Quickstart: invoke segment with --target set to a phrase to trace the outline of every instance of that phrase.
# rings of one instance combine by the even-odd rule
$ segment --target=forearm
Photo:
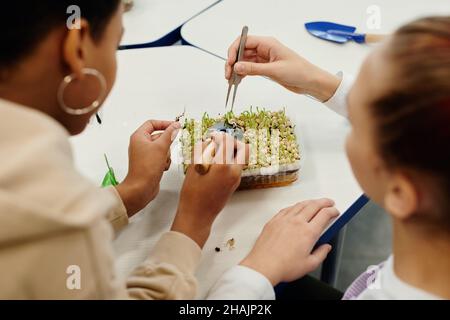
[[[316,67],[310,79],[310,81],[306,90],[306,94],[311,96],[322,102],[328,101],[335,93],[341,82],[341,79],[337,76],[330,73],[317,67]]]
[[[151,187],[143,182],[142,183],[138,181],[137,182],[129,181],[128,182],[127,177],[124,181],[116,186],[115,187],[126,209],[128,217],[131,217],[138,212],[144,208],[156,195],[156,194],[149,195],[147,194]],[[157,194],[157,192],[158,190],[155,190]]]
[[[213,221],[210,221],[210,219],[201,220],[192,218],[197,216],[184,211],[179,210],[177,213],[171,228],[171,232],[172,231],[178,232],[183,234],[195,241],[200,248],[202,249],[210,234],[211,228]]]
[[[309,95],[325,104],[326,106],[342,116],[347,117],[347,96],[354,82],[354,78],[350,75],[339,72],[336,76],[312,64],[308,64],[308,81],[304,83],[302,93]]]
[[[118,184],[120,185],[115,186],[115,188],[121,199],[126,209],[127,215],[130,217],[135,214],[138,210],[137,206],[135,204],[136,201],[133,200],[133,196],[131,188],[129,188],[126,184],[122,183]]]

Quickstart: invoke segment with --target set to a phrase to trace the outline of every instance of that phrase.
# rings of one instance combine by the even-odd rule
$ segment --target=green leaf
[[[106,154],[104,155],[108,170],[102,182],[101,187],[115,186],[119,184],[115,176],[115,175],[114,171],[112,167],[110,167]]]

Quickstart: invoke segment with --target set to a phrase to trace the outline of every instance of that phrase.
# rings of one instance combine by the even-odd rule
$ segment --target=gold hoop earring
[[[69,75],[64,78],[59,87],[57,95],[58,102],[62,110],[67,113],[71,115],[83,115],[89,113],[99,107],[101,103],[105,97],[107,88],[106,84],[106,80],[104,76],[100,72],[95,69],[89,68],[85,68],[81,70],[83,74],[88,75],[94,76],[99,82],[101,87],[101,91],[97,99],[93,101],[91,105],[79,109],[75,109],[68,106],[66,104],[64,101],[64,93],[69,84],[73,82],[76,78],[76,75],[74,73]]]

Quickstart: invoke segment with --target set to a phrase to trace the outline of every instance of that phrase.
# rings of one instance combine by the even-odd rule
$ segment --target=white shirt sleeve
[[[274,288],[268,279],[258,272],[252,269],[239,265],[237,265],[226,271],[211,289],[205,299],[212,300],[275,300],[275,295]]]
[[[339,72],[337,75],[342,79],[340,84],[335,93],[329,100],[324,103],[327,107],[339,114],[347,118],[347,96],[354,82],[354,77],[350,75],[344,74],[343,72]]]

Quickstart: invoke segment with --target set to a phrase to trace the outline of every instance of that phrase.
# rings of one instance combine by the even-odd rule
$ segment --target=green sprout
[[[114,170],[113,169],[109,164],[106,154],[104,154],[104,156],[108,170],[102,182],[101,186],[104,188],[104,187],[115,186],[119,184],[115,176]]]

